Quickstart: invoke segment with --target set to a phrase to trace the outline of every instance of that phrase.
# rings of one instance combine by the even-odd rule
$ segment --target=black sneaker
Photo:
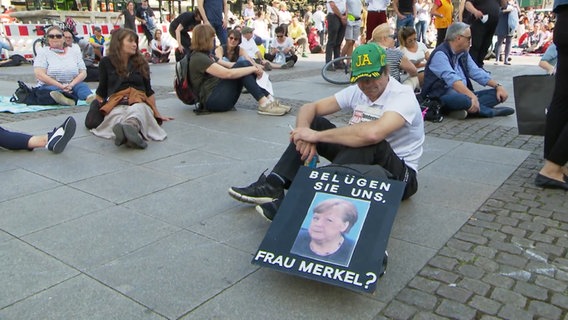
[[[55,153],[61,153],[65,148],[67,144],[74,135],[76,128],[76,123],[73,117],[68,117],[60,127],[54,129],[52,132],[48,133],[47,149]]]
[[[263,172],[257,181],[253,183],[246,187],[233,187],[229,188],[228,192],[230,196],[239,201],[255,204],[262,204],[271,202],[276,199],[283,197],[284,193],[283,187],[278,187],[270,184],[266,181],[266,177]]]
[[[281,203],[281,198],[277,198],[270,202],[269,202],[255,206],[256,211],[266,219],[270,221],[272,221],[277,213],[279,207]]]

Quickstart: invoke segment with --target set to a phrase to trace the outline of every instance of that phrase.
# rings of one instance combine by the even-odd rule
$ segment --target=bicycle
[[[351,56],[343,56],[334,59],[325,64],[321,72],[322,77],[327,81],[333,84],[343,85],[350,84],[351,70]]]

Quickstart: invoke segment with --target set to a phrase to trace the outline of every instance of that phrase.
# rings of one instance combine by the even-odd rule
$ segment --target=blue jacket
[[[450,47],[448,42],[445,42],[439,46],[431,53],[430,58],[425,67],[424,78],[424,82],[421,91],[422,98],[430,97],[431,98],[438,98],[444,95],[451,88],[446,82],[431,71],[430,66],[432,59],[437,52],[443,52],[448,58],[451,69],[455,69],[455,56]],[[459,56],[457,61],[459,64],[465,75],[467,88],[473,91],[473,87],[470,78],[468,66],[468,58],[469,54],[466,53]]]

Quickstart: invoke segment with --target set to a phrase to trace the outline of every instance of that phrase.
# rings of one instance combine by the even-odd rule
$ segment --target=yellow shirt
[[[306,37],[305,31],[304,27],[300,24],[296,25],[296,27],[295,27],[290,24],[288,28],[288,36],[295,40],[302,37]]]
[[[451,24],[453,20],[453,5],[451,1],[445,0],[435,0],[433,3],[439,7],[434,12],[443,16],[441,17],[435,16],[434,24],[437,29],[444,29],[448,28]]]

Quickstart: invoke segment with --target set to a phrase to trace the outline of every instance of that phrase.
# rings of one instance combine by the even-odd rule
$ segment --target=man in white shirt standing
[[[347,20],[346,13],[346,0],[327,0],[327,8],[328,36],[326,48],[326,63],[336,58],[340,58],[340,53],[341,45],[343,41],[345,33]],[[341,67],[340,65],[335,67]]]

